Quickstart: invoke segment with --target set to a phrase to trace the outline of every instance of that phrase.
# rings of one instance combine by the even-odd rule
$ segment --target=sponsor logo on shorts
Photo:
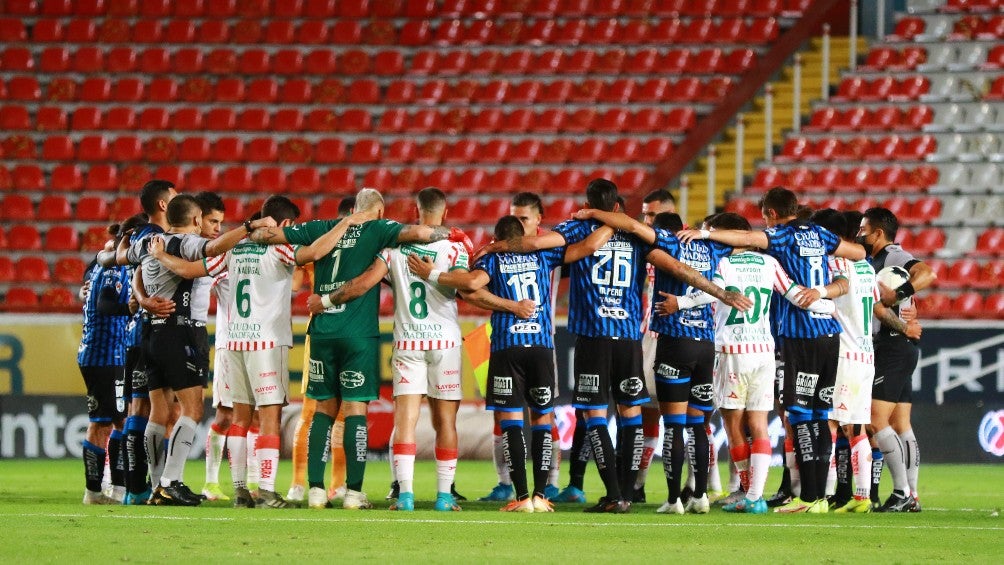
[[[132,374],[132,388],[135,389],[143,388],[147,386],[147,375],[145,371],[141,370],[134,370]]]
[[[642,390],[644,385],[641,379],[637,377],[631,377],[622,381],[619,386],[620,390],[625,394],[631,396],[637,396]]]
[[[656,367],[655,371],[658,376],[665,378],[678,378],[680,375],[680,370],[668,364],[664,363],[659,363]]]
[[[411,381],[407,379],[404,375],[401,375],[398,381],[399,384],[411,384]]]
[[[96,397],[92,395],[87,395],[86,399],[88,412],[95,412],[98,408],[98,401]]]
[[[998,410],[986,413],[981,422],[978,431],[978,436],[981,447],[987,452],[998,457],[1004,456],[1004,410]]]
[[[599,379],[599,375],[595,374],[580,374],[577,379],[576,386],[577,391],[583,393],[600,393]]]
[[[831,403],[833,398],[834,391],[834,387],[826,387],[820,390],[819,395],[820,400],[826,403]]]
[[[452,370],[447,370],[443,371],[443,375],[446,376],[452,376],[456,375],[460,373],[460,371],[455,369],[450,369]]]
[[[311,382],[324,382],[324,370],[323,363],[317,360],[309,359],[308,376],[308,380]]]
[[[266,385],[268,386],[256,387],[255,390],[255,394],[264,394],[274,392],[278,389],[277,385]]]
[[[513,393],[513,381],[512,377],[494,376],[493,379],[493,389],[492,387],[493,394],[503,396],[511,396]]]
[[[361,373],[357,371],[342,371],[339,375],[340,382],[343,387],[349,389],[353,389],[361,387],[365,382],[365,376]]]
[[[534,387],[530,389],[530,395],[536,404],[541,405],[546,405],[552,400],[552,391],[550,387]]]
[[[441,392],[447,392],[459,390],[461,389],[461,385],[458,383],[452,383],[448,384],[444,384],[436,385],[436,389]]]
[[[814,396],[815,388],[819,378],[818,374],[807,373],[799,371],[796,376],[796,395],[811,398]]]
[[[691,387],[691,394],[698,400],[704,402],[710,402],[713,397],[713,386],[710,384],[703,384]]]

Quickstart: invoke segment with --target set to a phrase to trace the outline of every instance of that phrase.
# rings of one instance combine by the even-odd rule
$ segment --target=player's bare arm
[[[677,233],[677,235],[681,242],[688,243],[695,240],[702,239],[708,239],[719,242],[732,247],[748,247],[762,249],[766,249],[769,244],[767,236],[764,232],[758,231],[736,230],[683,230]]]
[[[430,243],[447,239],[450,237],[451,229],[444,226],[408,225],[402,228],[398,236],[398,243]]]
[[[724,303],[741,311],[745,311],[752,307],[753,303],[741,293],[722,289],[706,278],[699,272],[662,251],[657,249],[650,252],[646,257],[648,261],[661,270],[668,273],[682,282],[695,289],[701,290],[717,298]]]
[[[440,272],[432,282],[462,291],[475,291],[487,285],[490,280],[488,274],[480,270],[468,271],[457,270],[448,272]],[[423,280],[430,280],[434,271],[434,264],[430,257],[420,257],[415,254],[409,254],[408,259],[409,270]]]
[[[383,279],[388,273],[387,266],[381,258],[376,258],[362,274],[348,281],[337,289],[323,297],[314,293],[307,300],[308,310],[313,314],[319,314],[332,306],[346,303],[362,296]],[[325,299],[331,302],[325,305]]]
[[[833,254],[838,257],[846,258],[855,261],[864,260],[866,257],[866,253],[863,246],[859,244],[843,240],[842,239]]]
[[[96,259],[98,264],[105,268],[128,265],[127,253],[130,246],[130,237],[125,236],[120,239],[117,249],[111,251],[103,250],[97,254]]]
[[[277,224],[271,216],[248,222],[243,225],[228,231],[208,243],[205,249],[205,253],[207,257],[212,257],[220,255],[230,250],[235,246],[243,239],[252,235],[254,231],[260,228],[276,228]]]
[[[504,241],[497,241],[485,247],[485,252],[509,252],[524,253],[546,249],[560,247],[566,244],[565,238],[559,233],[551,231],[540,235],[530,236],[517,236]]]
[[[629,233],[650,244],[654,244],[656,240],[656,232],[650,227],[621,212],[610,212],[594,209],[587,208],[577,211],[572,215],[577,219],[594,219],[616,230]]]
[[[807,309],[815,302],[823,298],[823,294],[818,290],[820,289],[800,287],[797,293],[789,300],[794,304],[803,309]],[[825,294],[826,298],[835,298],[846,294],[849,290],[849,285],[846,277],[835,277],[831,283],[825,286]]]
[[[377,218],[373,210],[369,210],[356,213],[341,219],[334,227],[308,246],[302,246],[297,249],[295,258],[297,265],[301,266],[316,261],[330,253],[351,226],[358,225]]]
[[[165,318],[171,315],[175,309],[175,302],[169,299],[158,297],[149,297],[146,292],[141,269],[136,269],[132,281],[133,294],[142,308],[151,316],[161,318]]]
[[[922,332],[922,328],[919,322],[915,319],[908,321],[901,319],[894,311],[880,303],[874,305],[873,311],[876,317],[883,325],[912,339],[920,339]]]
[[[513,313],[519,319],[528,319],[532,317],[536,310],[536,304],[533,300],[525,299],[517,302],[501,298],[495,295],[484,288],[471,292],[460,291],[462,298],[471,304],[480,308],[496,311]]]
[[[187,279],[193,279],[209,275],[203,261],[188,261],[179,257],[167,253],[164,247],[164,239],[160,236],[154,236],[149,239],[148,246],[149,253],[156,259],[166,268],[177,275]]]
[[[604,225],[595,230],[586,238],[567,247],[565,252],[564,261],[565,264],[570,264],[594,253],[602,247],[614,234],[614,228]]]

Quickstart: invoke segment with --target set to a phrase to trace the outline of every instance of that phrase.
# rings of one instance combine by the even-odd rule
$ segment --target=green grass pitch
[[[451,563],[499,562],[632,563],[688,562],[717,563],[769,562],[890,563],[942,562],[999,563],[1004,552],[1004,524],[998,514],[1004,503],[1001,465],[928,465],[921,467],[922,514],[732,516],[715,507],[709,515],[665,516],[653,513],[666,492],[658,459],[648,479],[648,504],[636,504],[629,515],[585,515],[577,505],[559,505],[553,514],[503,514],[496,503],[465,502],[461,513],[434,513],[434,464],[420,461],[416,469],[417,504],[415,513],[392,513],[383,499],[390,478],[387,462],[370,462],[365,487],[378,508],[370,511],[233,509],[224,503],[206,503],[200,508],[83,506],[80,502],[83,488],[82,463],[75,460],[45,461],[6,460],[0,463],[0,563],[216,563],[339,562],[369,560],[384,563],[446,562]],[[485,494],[496,481],[491,462],[460,462],[456,488],[471,499]],[[202,488],[202,462],[190,462],[185,473],[193,489]],[[587,475],[586,491],[592,501],[602,491],[593,468]],[[279,490],[284,493],[291,475],[288,461],[281,466]],[[767,489],[777,488],[778,472],[773,470]]]

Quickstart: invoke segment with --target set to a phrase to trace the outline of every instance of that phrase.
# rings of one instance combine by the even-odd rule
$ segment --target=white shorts
[[[721,352],[717,355],[714,376],[717,406],[726,409],[744,409],[750,411],[771,411],[774,407],[774,395],[775,361],[773,353],[748,353],[738,354]]]
[[[870,418],[872,395],[872,389],[875,372],[875,364],[853,360],[842,354],[838,361],[833,400],[833,409],[829,418],[844,424],[870,424]]]
[[[233,367],[231,386],[234,402],[256,406],[283,405],[288,404],[289,388],[288,346],[280,346],[269,349],[256,351],[234,351]]]
[[[422,351],[394,349],[392,355],[393,395],[426,395],[431,398],[442,400],[461,400],[463,396],[461,381],[462,357],[462,346],[447,349]]]
[[[240,353],[222,348],[217,348],[215,351],[213,380],[212,384],[213,394],[213,400],[212,407],[217,408],[221,407],[228,408],[233,408],[232,377],[233,357]]]
[[[642,341],[642,357],[643,371],[646,387],[650,394],[650,400],[641,406],[648,407],[659,408],[659,402],[655,393],[656,389],[655,374],[654,369],[658,339],[659,334],[652,331],[647,331],[643,334]]]

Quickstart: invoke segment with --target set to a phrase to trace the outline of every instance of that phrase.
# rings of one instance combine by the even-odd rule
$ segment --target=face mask
[[[872,244],[867,243],[866,240],[867,236],[862,235],[855,238],[855,242],[863,246],[868,256],[872,256]]]

